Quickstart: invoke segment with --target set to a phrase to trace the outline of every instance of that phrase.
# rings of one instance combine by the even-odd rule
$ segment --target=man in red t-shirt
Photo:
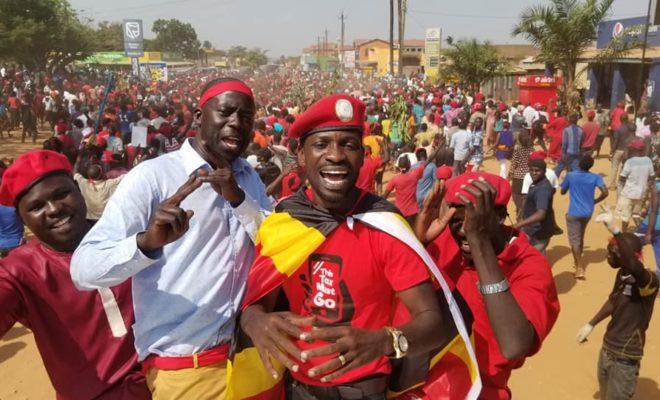
[[[113,288],[81,293],[74,286],[69,271],[72,254],[90,227],[86,220],[86,206],[80,191],[71,176],[71,167],[66,157],[56,152],[41,150],[24,154],[4,172],[0,186],[0,204],[15,207],[21,218],[37,239],[17,248],[0,261],[0,338],[17,322],[31,329],[58,399],[77,400],[98,399],[150,399],[151,396],[139,367],[131,328],[134,322],[130,281]]]
[[[457,290],[467,302],[474,317],[473,329],[475,350],[483,385],[479,398],[489,400],[508,400],[512,396],[507,384],[512,370],[522,366],[526,358],[536,353],[556,321],[559,311],[559,302],[549,263],[542,254],[532,247],[523,233],[503,224],[507,215],[507,206],[511,193],[509,182],[492,174],[476,172],[464,174],[447,181],[444,185],[437,184],[427,198],[416,222],[416,233],[421,242],[428,243],[427,249],[437,264],[456,285]]]
[[[281,288],[274,289],[242,312],[241,326],[256,346],[266,366],[271,366],[268,357],[272,356],[288,367],[293,378],[292,395],[293,400],[337,398],[366,399],[384,399],[391,366],[388,357],[397,358],[431,349],[442,340],[441,316],[427,269],[418,255],[397,238],[350,217],[366,204],[388,203],[357,188],[355,184],[364,156],[361,139],[363,134],[364,104],[357,99],[344,95],[331,95],[314,104],[293,123],[288,136],[301,140],[298,155],[311,186],[310,190],[296,195],[308,214],[314,212],[328,221],[340,221],[281,286],[289,304],[288,312],[271,313]],[[401,301],[412,317],[410,322],[394,328],[390,326],[396,301]],[[286,214],[287,208],[276,211]],[[310,324],[318,328],[311,331]]]
[[[423,174],[424,166],[419,166],[411,171],[410,159],[406,156],[399,158],[398,164],[399,174],[391,178],[382,197],[387,198],[394,190],[395,198],[395,203],[397,207],[412,227],[418,211],[418,206],[416,198],[416,190],[417,184]]]
[[[596,114],[594,110],[589,110],[587,113],[588,122],[584,123],[582,126],[583,133],[582,142],[582,149],[585,153],[592,154],[596,141],[597,136],[600,131],[600,124],[594,121]]]
[[[613,132],[617,131],[621,125],[621,116],[626,113],[624,108],[625,104],[622,102],[618,102],[613,110],[610,111],[610,127]]]
[[[374,157],[370,146],[366,145],[364,146],[365,152],[364,163],[360,169],[356,185],[360,189],[375,194],[376,192],[376,176],[380,169],[381,171],[389,160],[389,156],[387,150],[386,152],[382,146],[380,149],[380,154]]]

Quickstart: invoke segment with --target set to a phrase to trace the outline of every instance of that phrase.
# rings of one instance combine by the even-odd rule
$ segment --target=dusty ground
[[[587,282],[576,282],[572,275],[572,259],[566,236],[554,236],[548,251],[562,308],[558,321],[539,353],[528,361],[520,370],[514,371],[510,384],[515,398],[522,399],[554,400],[571,399],[599,399],[596,375],[597,358],[607,320],[598,325],[585,345],[576,345],[575,338],[577,330],[590,319],[603,303],[611,287],[615,272],[605,262],[605,244],[608,235],[605,228],[592,222],[589,226],[586,238],[586,259],[590,262],[587,272]],[[15,326],[0,342],[0,400],[53,398],[54,394],[49,382],[30,332],[22,326]],[[660,309],[656,311],[647,334],[647,342],[635,399],[640,400],[660,399],[660,365],[657,361],[660,357]],[[22,145],[15,139],[0,139],[0,157],[13,157],[34,146]],[[554,204],[558,223],[565,230],[564,216],[568,205],[567,196],[556,195]],[[609,175],[610,164],[606,158],[599,158],[592,172]],[[647,246],[644,251],[646,266],[654,266],[655,262],[651,248]],[[494,161],[487,159],[486,171],[498,171]],[[614,207],[615,198],[612,194],[606,201]],[[46,136],[40,134],[40,141]]]

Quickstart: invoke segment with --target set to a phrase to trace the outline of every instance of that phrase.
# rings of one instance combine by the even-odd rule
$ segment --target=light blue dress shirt
[[[136,323],[133,327],[139,360],[144,360],[148,355],[171,356],[191,355],[230,341],[235,325],[235,320],[245,288],[247,274],[254,256],[254,239],[259,226],[265,215],[271,208],[265,189],[257,174],[245,160],[238,158],[232,163],[235,179],[246,195],[243,202],[235,209],[206,183],[181,202],[181,208],[194,211],[188,230],[180,239],[163,247],[161,251],[149,258],[137,248],[136,235],[146,230],[150,219],[160,203],[173,195],[196,170],[209,165],[186,140],[180,150],[141,163],[126,175],[109,201],[101,218],[85,237],[73,256],[71,264],[71,275],[77,287],[87,290],[114,286],[132,277],[133,299]]]

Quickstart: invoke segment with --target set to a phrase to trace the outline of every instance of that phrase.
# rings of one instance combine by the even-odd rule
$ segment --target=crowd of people
[[[595,325],[610,317],[596,371],[603,399],[630,399],[633,395],[660,277],[660,118],[652,114],[636,116],[621,103],[614,110],[548,109],[542,104],[509,103],[457,85],[430,84],[422,76],[373,78],[354,74],[330,74],[285,68],[273,73],[197,70],[173,74],[168,81],[143,83],[121,74],[109,86],[106,76],[92,72],[49,75],[5,67],[1,68],[0,135],[21,132],[21,140],[42,140],[42,148],[0,163],[0,337],[18,321],[32,330],[58,399],[160,399],[316,399],[511,398],[509,375],[540,350],[561,311],[546,248],[565,233],[557,224],[553,201],[557,193],[570,196],[565,228],[577,281],[587,279],[583,237],[599,202],[616,195],[616,210],[603,207],[597,218],[613,234],[607,245],[607,262],[617,270],[614,288],[600,311],[578,332],[577,342],[585,342]],[[612,168],[609,185],[591,170],[606,138],[610,140]],[[646,269],[640,255],[643,244],[653,245],[657,267]],[[497,159],[497,173],[484,172],[484,159]],[[26,244],[25,225],[33,237]]]

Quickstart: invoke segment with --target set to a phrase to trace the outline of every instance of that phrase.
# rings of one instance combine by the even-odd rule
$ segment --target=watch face
[[[400,335],[398,339],[399,344],[399,348],[402,353],[406,353],[408,350],[409,345],[407,340],[405,336],[401,335]]]

